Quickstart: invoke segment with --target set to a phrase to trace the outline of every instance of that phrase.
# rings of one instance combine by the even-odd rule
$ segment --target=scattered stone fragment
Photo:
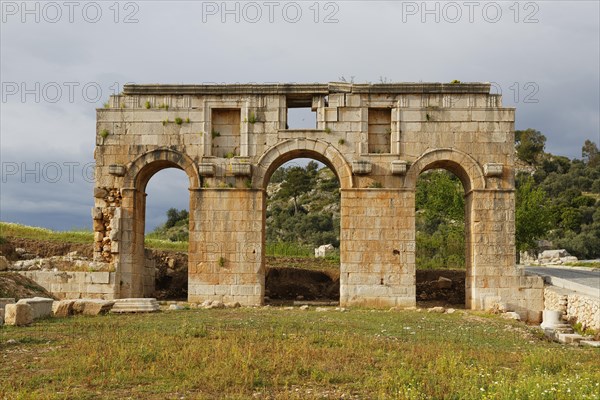
[[[335,310],[340,312],[344,312],[349,311],[346,308],[342,307],[336,307]]]
[[[225,307],[228,308],[240,308],[241,306],[242,305],[238,302],[228,302],[230,303],[225,303]]]
[[[502,314],[502,317],[506,319],[511,319],[519,321],[521,320],[521,318],[519,314],[515,312],[509,312]]]
[[[452,287],[452,280],[442,276],[438,277],[437,286],[439,289],[447,289]]]
[[[309,306],[307,305],[302,305],[304,306],[300,306],[299,309],[302,310],[308,310],[309,308]]]
[[[178,304],[170,304],[168,308],[170,310],[183,310],[186,308]]]
[[[439,306],[437,307],[433,307],[428,309],[428,312],[432,313],[444,313],[446,311],[444,307]]]
[[[317,312],[325,312],[329,311],[329,309],[325,307],[316,307],[315,310]]]
[[[204,300],[206,301],[202,302],[200,306],[203,308],[208,308],[212,303],[212,301],[210,300]]]
[[[225,304],[221,301],[217,300],[213,301],[212,302],[208,307],[205,308],[210,309],[220,309],[225,308]]]
[[[5,308],[5,321],[6,325],[23,326],[31,324],[33,321],[33,308],[29,304],[23,303],[18,303],[16,304],[7,304]]]
[[[10,339],[6,341],[6,344],[9,345],[14,345],[18,344],[18,341],[14,339]]]
[[[456,312],[456,309],[452,308],[448,308],[446,311],[447,314],[452,314]]]

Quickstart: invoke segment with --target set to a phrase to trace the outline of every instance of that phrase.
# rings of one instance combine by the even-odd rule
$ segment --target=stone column
[[[343,189],[341,196],[341,238],[340,305],[360,305],[374,307],[389,307],[393,306],[408,307],[415,307],[415,247],[414,224],[414,193],[393,189]]]
[[[188,301],[199,302],[206,300],[219,300],[225,302],[239,302],[244,305],[261,305],[263,300],[265,275],[264,270],[264,194],[263,190],[226,188],[222,189],[203,188],[192,191],[190,214],[193,214],[194,228],[190,235]]]

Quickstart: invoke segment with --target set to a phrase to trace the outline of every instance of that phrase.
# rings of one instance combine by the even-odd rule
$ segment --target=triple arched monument
[[[485,309],[502,302],[531,320],[538,319],[543,306],[542,279],[523,275],[515,266],[514,109],[502,107],[500,95],[490,93],[490,83],[423,83],[367,84],[332,83],[321,84],[167,85],[126,85],[122,94],[111,97],[108,107],[97,110],[94,228],[95,232],[95,259],[112,263],[115,298],[150,296],[154,288],[154,267],[145,259],[144,240],[145,216],[145,188],[150,178],[159,170],[172,167],[184,170],[189,179],[190,225],[188,294],[190,301],[216,300],[236,301],[246,305],[262,304],[264,293],[264,279],[266,187],[273,172],[284,163],[295,158],[313,158],[332,168],[341,185],[340,304],[376,307],[412,307],[416,304],[415,281],[415,189],[418,176],[427,169],[442,168],[453,172],[463,183],[466,202],[466,308]],[[316,129],[288,129],[288,108],[307,107],[316,112]]]

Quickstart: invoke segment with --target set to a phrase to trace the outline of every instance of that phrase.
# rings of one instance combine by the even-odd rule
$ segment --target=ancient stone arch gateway
[[[166,167],[182,168],[190,179],[189,301],[216,299],[250,305],[262,304],[264,294],[265,190],[271,174],[285,161],[300,157],[314,158],[326,164],[337,174],[341,187],[341,239],[340,304],[376,307],[415,306],[415,187],[418,176],[425,170],[443,167],[461,178],[465,191],[467,285],[466,307],[481,310],[501,301],[530,319],[538,319],[543,308],[541,279],[522,275],[515,266],[514,181],[514,109],[501,107],[501,96],[490,93],[490,84],[480,83],[439,84],[435,83],[363,84],[333,83],[323,84],[167,85],[126,85],[122,94],[110,98],[109,107],[97,110],[95,207],[93,211],[95,238],[95,258],[112,262],[114,291],[106,297],[148,297],[154,289],[154,268],[146,262],[144,253],[145,187],[153,174]],[[287,109],[310,106],[317,116],[316,129],[287,129]]]

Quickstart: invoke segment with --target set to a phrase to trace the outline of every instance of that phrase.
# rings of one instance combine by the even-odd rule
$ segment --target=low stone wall
[[[544,303],[545,309],[549,310],[562,311],[564,318],[568,321],[581,323],[583,328],[589,328],[600,331],[600,298],[588,296],[577,292],[552,286],[546,286],[544,290]]]
[[[68,272],[60,271],[56,272],[52,271],[21,271],[19,273],[31,279],[60,299],[70,299],[87,298],[111,300],[117,298],[116,272]]]

